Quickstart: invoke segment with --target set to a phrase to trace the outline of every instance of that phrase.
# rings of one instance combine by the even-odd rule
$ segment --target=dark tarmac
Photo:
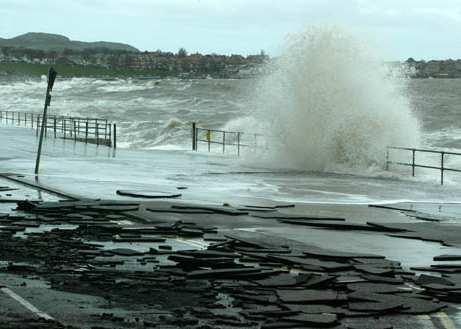
[[[295,205],[264,202],[235,205],[204,205],[190,204],[180,199],[165,200],[171,195],[148,193],[148,199],[135,197],[136,191],[128,191],[132,198],[126,201],[90,200],[29,182],[13,181],[4,176],[0,184],[0,328],[312,328],[461,328],[457,307],[461,300],[461,238],[457,205],[401,204],[392,209],[354,205]]]

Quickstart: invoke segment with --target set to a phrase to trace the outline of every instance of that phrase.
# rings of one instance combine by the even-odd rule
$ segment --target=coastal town
[[[252,76],[258,73],[262,65],[270,59],[262,50],[259,54],[245,56],[237,54],[225,55],[193,53],[189,54],[186,49],[180,48],[176,53],[158,50],[142,52],[131,46],[107,43],[88,43],[82,46],[77,42],[68,41],[67,37],[44,34],[37,34],[44,42],[40,44],[49,44],[49,39],[60,41],[58,46],[40,49],[35,43],[27,43],[28,37],[37,38],[36,32],[17,37],[24,42],[0,42],[0,64],[5,64],[3,71],[0,65],[0,74],[15,73],[15,70],[23,64],[32,65],[66,65],[76,69],[86,67],[95,67],[114,70],[128,70],[127,74],[157,77],[202,78],[242,78]]]

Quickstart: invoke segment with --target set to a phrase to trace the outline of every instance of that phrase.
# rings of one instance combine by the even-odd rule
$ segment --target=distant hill
[[[92,42],[72,41],[66,36],[55,34],[41,33],[31,32],[9,39],[0,38],[0,47],[9,47],[26,48],[47,51],[55,50],[56,51],[63,51],[64,49],[81,50],[87,49],[102,48],[119,51],[139,52],[139,50],[127,44],[100,41],[98,42]]]

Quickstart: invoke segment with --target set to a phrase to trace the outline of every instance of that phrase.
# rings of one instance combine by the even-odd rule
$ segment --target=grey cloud
[[[388,50],[389,56],[394,58],[417,57],[461,57],[452,41],[461,31],[461,7],[459,1],[445,0],[438,1],[430,0],[387,0],[383,1],[369,0],[145,0],[0,0],[0,11],[2,18],[0,25],[0,37],[9,37],[29,31],[41,31],[65,34],[74,39],[119,41],[130,43],[139,48],[151,50],[158,49],[175,50],[183,46],[192,51],[254,53],[262,48],[275,52],[287,34],[298,32],[309,24],[334,24],[346,26],[360,36],[365,36]]]

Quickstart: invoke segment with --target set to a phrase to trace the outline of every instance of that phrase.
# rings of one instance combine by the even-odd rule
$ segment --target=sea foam
[[[260,79],[255,92],[254,111],[243,130],[256,129],[264,132],[270,150],[256,154],[258,158],[273,166],[311,171],[333,170],[332,168],[366,168],[384,166],[386,146],[418,146],[420,138],[419,122],[413,113],[410,101],[406,94],[407,79],[402,68],[387,64],[369,47],[352,36],[345,30],[335,27],[315,27],[290,37],[280,56],[270,65],[268,74]]]

